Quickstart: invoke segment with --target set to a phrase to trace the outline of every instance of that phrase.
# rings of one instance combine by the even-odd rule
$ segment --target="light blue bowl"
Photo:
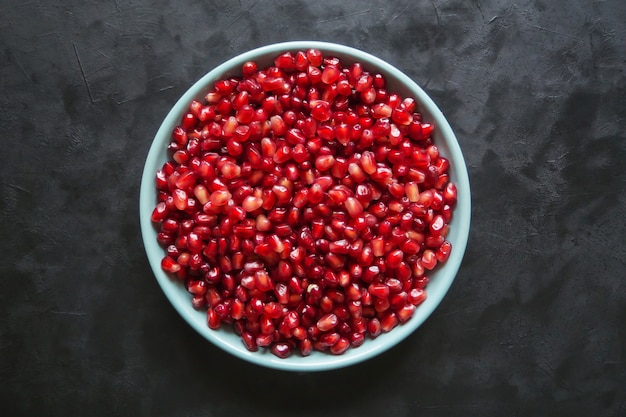
[[[389,349],[403,340],[413,332],[427,319],[442,300],[455,278],[465,252],[470,226],[471,201],[469,180],[462,152],[451,128],[440,110],[424,91],[406,75],[390,64],[365,52],[338,44],[310,41],[296,41],[269,45],[246,52],[223,63],[204,76],[186,91],[169,112],[159,129],[150,148],[143,172],[140,193],[140,221],[145,249],[155,277],[168,299],[183,318],[198,332],[215,345],[240,358],[258,365],[289,371],[323,371],[352,365],[369,359]],[[434,123],[435,129],[433,139],[443,156],[450,160],[450,179],[456,183],[458,191],[458,203],[455,207],[448,237],[453,249],[447,262],[428,275],[431,279],[427,289],[428,298],[417,309],[414,315],[408,322],[373,340],[367,338],[364,344],[357,348],[348,349],[344,354],[336,356],[327,353],[313,352],[309,357],[301,357],[297,352],[285,359],[278,359],[265,348],[253,353],[247,350],[238,336],[226,326],[216,331],[209,329],[206,320],[206,313],[194,309],[191,304],[191,297],[182,284],[163,272],[160,265],[165,250],[157,243],[157,229],[151,222],[150,218],[157,199],[155,183],[155,173],[168,158],[167,148],[174,128],[179,122],[193,99],[202,99],[214,82],[228,76],[238,75],[242,64],[248,61],[256,61],[261,68],[271,65],[275,57],[283,52],[305,50],[310,48],[320,49],[326,56],[337,56],[344,65],[360,61],[369,72],[381,72],[386,78],[388,91],[395,92],[405,97],[414,97],[425,121]]]

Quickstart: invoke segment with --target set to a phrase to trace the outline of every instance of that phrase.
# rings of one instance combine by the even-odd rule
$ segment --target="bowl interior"
[[[149,151],[143,173],[140,194],[140,221],[145,249],[153,272],[166,296],[181,316],[199,333],[217,346],[238,357],[256,364],[278,369],[294,371],[318,371],[337,368],[357,363],[372,357],[392,347],[405,338],[424,322],[442,300],[456,276],[466,248],[470,223],[470,189],[467,171],[461,150],[453,132],[442,113],[424,91],[408,77],[390,64],[360,50],[332,43],[303,41],[275,44],[249,51],[220,65],[196,82],[179,100],[167,115],[157,133]],[[429,273],[431,280],[427,288],[428,298],[419,306],[410,320],[373,340],[367,339],[363,345],[355,349],[348,349],[344,354],[337,356],[316,352],[305,358],[295,354],[285,359],[279,359],[266,350],[249,352],[235,333],[226,326],[214,331],[209,329],[206,322],[206,313],[195,310],[192,306],[190,296],[181,283],[163,272],[160,265],[165,250],[156,242],[157,228],[151,223],[150,216],[156,202],[155,172],[169,159],[167,149],[174,127],[178,125],[190,102],[194,99],[202,99],[214,82],[225,77],[239,75],[241,66],[244,62],[254,60],[263,68],[272,64],[275,57],[285,51],[295,51],[317,48],[326,55],[338,56],[344,65],[360,61],[369,72],[381,72],[386,78],[388,91],[397,93],[404,97],[414,97],[425,121],[435,123],[433,138],[442,155],[450,160],[450,178],[456,183],[458,191],[458,202],[454,209],[448,239],[452,244],[452,252],[447,262]]]

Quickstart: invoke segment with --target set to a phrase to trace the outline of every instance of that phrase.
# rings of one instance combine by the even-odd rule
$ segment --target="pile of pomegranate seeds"
[[[203,102],[193,101],[178,127],[174,129],[170,145],[171,157],[156,174],[158,201],[151,220],[160,226],[158,240],[166,249],[161,268],[184,282],[194,308],[207,310],[207,324],[212,330],[229,323],[251,352],[265,346],[282,359],[296,351],[305,356],[316,350],[340,354],[409,320],[419,304],[426,299],[427,272],[448,259],[452,248],[446,237],[458,191],[449,178],[449,162],[431,141],[432,124],[422,122],[415,101],[386,90],[384,76],[368,72],[359,62],[346,67],[335,57],[324,57],[318,49],[278,55],[273,66],[260,70],[255,62],[244,63],[241,76],[217,81]]]

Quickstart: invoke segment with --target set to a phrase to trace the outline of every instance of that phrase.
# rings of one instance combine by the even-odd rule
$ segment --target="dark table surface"
[[[525,416],[536,415],[626,416],[626,293],[625,278],[626,150],[626,4],[620,0],[592,1],[545,0],[508,2],[496,0],[275,2],[151,1],[68,1],[26,2],[0,1],[0,121],[5,145],[0,153],[0,212],[2,216],[0,254],[0,407],[2,415],[266,416],[319,415]],[[192,330],[170,306],[152,274],[144,252],[139,227],[138,196],[142,166],[155,133],[167,111],[190,84],[219,63],[251,48],[283,40],[330,40],[363,49],[394,64],[423,86],[450,120],[466,157],[473,194],[473,216],[469,245],[455,283],[441,305],[426,323],[400,345],[372,360],[345,369],[313,374],[285,373],[248,364],[219,350]]]

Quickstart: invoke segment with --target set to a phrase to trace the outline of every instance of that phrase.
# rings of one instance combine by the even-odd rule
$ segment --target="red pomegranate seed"
[[[253,334],[249,332],[242,332],[241,335],[242,340],[245,346],[249,351],[254,352],[258,350],[257,343],[256,344],[255,338]]]
[[[336,163],[335,158],[331,155],[322,155],[318,157],[317,157],[315,161],[315,167],[320,171],[326,171],[331,168]]]
[[[407,322],[413,315],[416,309],[416,306],[412,304],[407,304],[401,308],[397,313],[397,317],[400,322],[403,323]]]
[[[321,335],[319,339],[319,343],[324,347],[330,347],[334,345],[338,342],[341,337],[339,333],[335,332],[328,332],[330,333],[325,333]]]
[[[428,138],[430,137],[433,130],[434,130],[434,126],[432,124],[426,123],[422,123],[422,137],[424,138]]]
[[[404,254],[400,248],[389,253],[386,258],[386,263],[388,267],[393,268],[397,268],[402,260],[404,256]]]
[[[172,273],[176,273],[180,271],[181,269],[181,265],[176,262],[175,260],[168,256],[167,256],[162,259],[161,264],[162,269],[167,272]]]
[[[351,344],[349,340],[348,339],[344,337],[340,337],[338,341],[333,345],[330,347],[330,351],[332,354],[339,355],[343,353],[349,348]]]
[[[277,343],[272,345],[271,349],[271,353],[278,357],[283,359],[288,357],[291,353],[291,347],[286,343]]]
[[[186,209],[187,207],[188,201],[187,194],[184,190],[178,189],[176,189],[173,194],[173,200],[174,204],[177,209],[182,211]]]
[[[340,69],[335,66],[327,65],[322,72],[322,76],[321,79],[323,83],[327,84],[331,84],[337,81],[340,75]]]
[[[399,321],[397,316],[394,312],[388,311],[381,316],[380,322],[381,330],[384,332],[388,332],[390,331],[399,324]]]
[[[260,209],[263,204],[263,200],[259,197],[249,196],[243,200],[242,205],[243,210],[247,212],[252,212],[257,210]]]
[[[372,338],[376,338],[378,336],[382,333],[382,329],[380,320],[377,318],[373,318],[368,322],[367,326],[367,330],[370,335]]]
[[[338,323],[338,319],[336,315],[331,313],[330,313],[323,316],[317,321],[316,325],[319,330],[323,332],[329,331],[330,330],[334,328]]]
[[[170,213],[165,202],[161,202],[156,205],[156,206],[151,216],[151,221],[157,223],[166,220],[166,216]]]
[[[207,311],[207,321],[208,327],[214,330],[219,328],[221,324],[221,320],[215,312],[214,308],[213,307],[209,307]]]
[[[322,100],[312,100],[310,103],[310,107],[311,115],[314,119],[321,122],[325,122],[329,120],[332,116],[332,111],[329,102]],[[319,128],[318,133],[319,135]]]
[[[405,126],[410,125],[413,120],[411,113],[407,110],[403,108],[395,108],[391,116],[392,120],[397,124]]]
[[[452,246],[450,242],[446,241],[444,241],[438,249],[436,253],[436,257],[438,262],[442,263],[446,261],[449,257],[452,249]]]
[[[444,190],[443,197],[445,202],[449,205],[453,205],[457,200],[457,190],[456,186],[453,182],[449,182],[446,186]]]
[[[223,206],[227,204],[228,202],[232,197],[231,193],[225,190],[217,190],[211,194],[209,199],[210,203],[214,206]]]
[[[408,302],[416,306],[420,304],[426,299],[427,293],[422,289],[416,288],[412,288],[408,295]]]
[[[429,249],[424,251],[422,257],[421,261],[424,268],[428,270],[430,270],[434,269],[437,263],[437,259],[435,254],[436,253]]]
[[[362,205],[356,198],[352,197],[348,197],[345,201],[345,207],[349,215],[353,218],[359,217],[363,214],[364,210]]]
[[[306,51],[306,57],[311,65],[318,67],[322,65],[323,59],[323,55],[321,51],[316,49],[310,49]]]
[[[405,186],[405,193],[409,201],[414,203],[419,201],[420,197],[419,188],[418,184],[414,182],[408,182]]]
[[[289,52],[285,52],[277,57],[274,62],[275,66],[287,72],[292,72],[295,68],[295,59],[293,55]]]
[[[429,230],[432,235],[435,236],[440,236],[442,233],[446,225],[446,223],[442,215],[435,215],[429,226]]]
[[[366,178],[365,174],[361,168],[357,163],[350,163],[348,166],[348,171],[351,177],[355,182],[360,183],[366,180]]]
[[[368,288],[368,292],[372,295],[379,298],[385,298],[389,296],[390,291],[389,287],[386,284],[382,283],[372,283]]]

